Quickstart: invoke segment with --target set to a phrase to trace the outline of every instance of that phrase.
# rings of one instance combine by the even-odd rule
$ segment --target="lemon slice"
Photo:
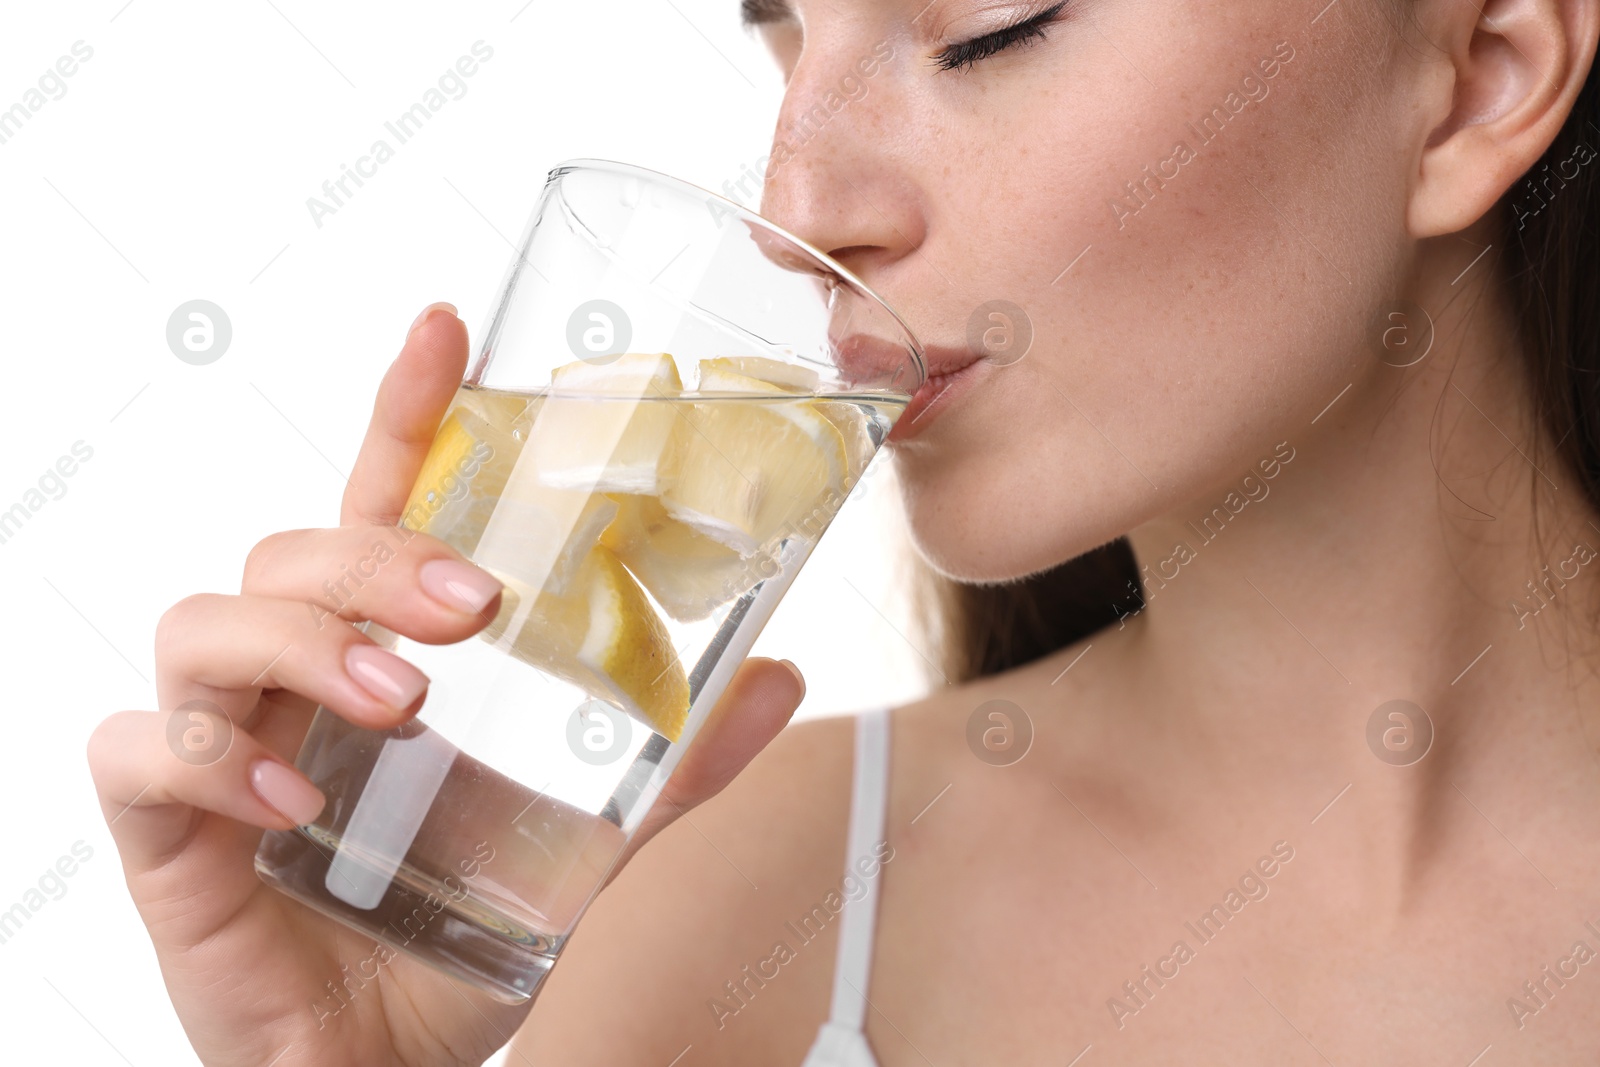
[[[452,407],[469,411],[500,431],[512,428],[528,417],[530,404],[536,408],[541,398],[534,393],[519,393],[479,386],[462,385],[453,401]]]
[[[682,393],[682,384],[670,355],[629,353],[604,366],[581,361],[556,368],[540,414],[532,426],[533,456],[541,483],[550,487],[601,492],[658,494],[667,481],[667,453],[678,416],[671,401]]]
[[[405,527],[435,535],[465,554],[471,552],[492,511],[514,465],[522,444],[517,429],[539,401],[527,395],[463,387],[458,391],[439,428],[402,511],[400,520]]]
[[[587,595],[565,596],[530,585],[515,574],[492,567],[486,567],[504,584],[497,616],[477,636],[527,664],[593,693],[604,689],[598,677],[578,663],[577,655],[588,630],[590,609]]]
[[[688,679],[667,632],[637,583],[609,550],[598,546],[585,556],[565,594],[536,590],[511,574],[496,572],[506,585],[498,615],[479,636],[516,658],[614,704],[670,741],[678,741],[687,717],[689,698]]]
[[[616,517],[600,536],[600,543],[612,551],[672,619],[685,622],[700,620],[778,571],[775,560],[762,553],[747,559],[733,549],[670,517],[660,501],[652,497],[618,496]]]
[[[455,473],[461,466],[470,462],[477,439],[462,423],[459,413],[451,411],[441,423],[402,511],[402,517],[409,528],[426,532],[445,524],[434,521],[453,495],[454,483],[461,480]]]
[[[617,514],[617,504],[604,495],[546,487],[518,472],[499,498],[472,555],[473,561],[498,573],[514,575],[530,588],[543,588],[558,595],[569,590],[582,561]]]
[[[860,407],[848,401],[831,399],[817,395],[822,387],[820,376],[816,370],[799,364],[758,356],[732,356],[702,360],[699,365],[702,378],[708,369],[718,373],[733,372],[782,388],[785,392],[812,397],[817,411],[833,422],[846,444],[848,477],[845,482],[846,489],[854,485],[875,453],[877,446],[870,436],[867,417]]]
[[[687,675],[667,632],[637,584],[614,554],[602,547],[595,548],[588,559],[596,574],[589,587],[590,620],[587,634],[578,654],[579,662],[603,680],[611,696],[629,713],[671,741],[678,741],[690,707]]]
[[[815,394],[821,386],[820,377],[816,371],[802,365],[759,356],[732,356],[711,358],[700,361],[699,368],[703,376],[708,369],[720,373],[729,372],[778,386],[792,393],[807,395]],[[703,383],[701,389],[708,388]]]
[[[869,418],[862,408],[849,401],[818,398],[814,403],[816,410],[834,425],[845,444],[847,474],[842,487],[846,495],[854,487],[875,455],[878,447],[869,430]]]
[[[837,427],[811,403],[779,387],[717,366],[700,367],[700,393],[731,393],[735,396],[697,398],[677,432],[676,477],[660,498],[668,515],[707,537],[748,557],[780,535],[795,532],[811,513],[830,506],[829,492],[839,499],[849,471],[846,444]]]

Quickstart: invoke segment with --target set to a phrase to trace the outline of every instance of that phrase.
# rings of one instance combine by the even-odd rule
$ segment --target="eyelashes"
[[[964,67],[970,68],[980,61],[1008,49],[1016,47],[1033,40],[1043,40],[1046,36],[1045,27],[1053,21],[1067,5],[1067,0],[1060,0],[1044,10],[1012,25],[975,38],[948,46],[935,55],[938,70],[958,70]]]

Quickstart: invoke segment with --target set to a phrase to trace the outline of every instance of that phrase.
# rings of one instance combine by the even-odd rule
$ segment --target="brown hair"
[[[1553,441],[1557,463],[1573,472],[1587,501],[1600,511],[1600,194],[1600,95],[1593,66],[1564,126],[1541,158],[1494,207],[1501,232],[1496,243],[1499,275],[1514,313],[1532,396],[1539,441]],[[1133,551],[1124,537],[1046,571],[1013,583],[981,586],[957,583],[923,567],[918,589],[930,635],[942,650],[944,675],[952,684],[999,673],[1065,647],[1144,606],[1143,593]]]

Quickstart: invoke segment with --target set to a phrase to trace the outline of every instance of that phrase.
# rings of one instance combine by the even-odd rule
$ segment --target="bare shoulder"
[[[800,1061],[826,1012],[831,976],[834,930],[804,942],[790,928],[841,885],[850,797],[855,717],[843,716],[803,721],[784,730],[721,794],[686,814],[648,843],[597,899],[564,950],[517,1039],[517,1051],[536,1064],[668,1063],[693,1044],[695,1064]]]
[[[982,823],[924,819],[959,790],[961,808],[978,821],[1008,806],[1057,795],[1052,780],[1099,779],[1105,775],[1108,747],[1115,747],[1116,715],[1107,712],[1127,709],[1130,697],[1116,633],[1102,631],[1019,667],[957,685],[940,686],[925,698],[893,710],[888,831],[891,844],[915,851],[934,843],[940,826],[984,836]]]
[[[516,1062],[582,1067],[628,1063],[670,1063],[691,1047],[694,1064],[800,1063],[829,1009],[840,903],[858,887],[845,871],[856,715],[806,720],[783,731],[721,794],[682,817],[647,844],[596,901],[565,949],[518,1037]],[[945,688],[891,712],[885,891],[890,920],[877,947],[891,966],[898,934],[894,919],[920,914],[906,894],[914,886],[943,884],[926,872],[943,870],[1006,821],[995,813],[1022,810],[999,793],[1033,774],[1031,760],[998,777],[972,750],[972,723],[989,701],[1009,702],[1045,742],[1094,750],[1093,741],[1061,739],[1060,702],[1099,701],[1092,672],[1076,667],[1055,685],[1050,683],[1085,646],[1075,646],[1012,672]],[[1053,798],[1047,782],[1034,791]]]

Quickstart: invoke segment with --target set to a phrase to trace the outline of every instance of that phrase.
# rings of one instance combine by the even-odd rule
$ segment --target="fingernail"
[[[441,309],[448,310],[451,315],[458,315],[456,307],[448,302],[435,302],[422,310],[416,318],[408,331],[407,337],[424,323],[433,312]]]
[[[347,649],[345,660],[347,672],[365,690],[398,712],[408,708],[430,683],[428,677],[404,659],[374,645],[356,644]]]
[[[805,679],[796,665],[787,659],[783,659],[778,662],[784,666],[792,673],[800,687],[800,697],[803,698],[806,691],[806,686]]]
[[[321,792],[295,770],[270,759],[261,759],[252,764],[249,770],[249,781],[256,794],[271,808],[302,826],[313,823],[326,804]]]
[[[503,589],[502,584],[487,572],[475,566],[454,560],[437,559],[426,562],[420,569],[419,577],[424,590],[435,599],[454,609],[477,614]]]

